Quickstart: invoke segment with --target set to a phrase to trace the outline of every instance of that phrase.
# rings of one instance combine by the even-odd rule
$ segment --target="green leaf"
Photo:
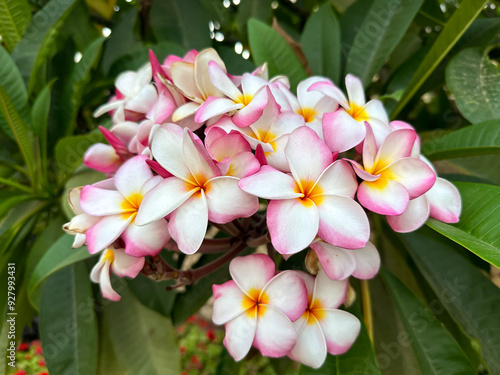
[[[316,374],[333,375],[359,375],[363,374],[378,375],[382,375],[376,360],[374,350],[366,329],[358,300],[347,310],[357,316],[361,323],[361,330],[359,335],[353,345],[345,354],[338,356],[333,356],[328,353],[325,363],[318,369],[313,369],[304,365],[301,366],[299,375],[312,375]]]
[[[422,145],[422,152],[431,160],[439,160],[452,158],[500,153],[500,120],[492,120],[463,128],[427,142]]]
[[[84,153],[93,144],[106,141],[104,137],[99,131],[97,131],[84,135],[72,136],[61,139],[56,145],[55,152],[55,159],[57,163],[58,172],[61,178],[68,176],[82,163]]]
[[[181,373],[179,351],[176,341],[175,329],[172,324],[171,320],[147,308],[137,301],[122,283],[122,287],[116,289],[122,298],[119,302],[108,304],[104,310],[104,324],[108,330],[115,354],[120,363],[127,369],[129,374],[168,375],[176,375]]]
[[[300,40],[301,45],[313,74],[318,75],[325,76],[331,79],[334,83],[338,84],[340,76],[341,53],[340,42],[340,25],[335,15],[332,10],[329,2],[325,2],[319,9],[308,18]]]
[[[51,90],[53,82],[51,82],[45,86],[37,97],[33,105],[31,112],[31,123],[34,133],[38,140],[40,154],[41,174],[43,179],[46,180],[47,170],[47,143],[48,121],[51,99]]]
[[[172,280],[158,281],[151,280],[143,275],[138,275],[134,280],[127,280],[128,287],[130,290],[141,303],[147,307],[165,316],[171,317],[170,316],[174,303],[177,294],[173,291],[167,292],[166,287],[173,284]]]
[[[106,327],[101,326],[99,330],[99,345],[98,368],[98,375],[127,375],[127,373],[116,357],[111,340],[109,329]],[[103,319],[100,320],[101,325],[103,325]]]
[[[462,51],[453,58],[446,69],[446,83],[451,92],[454,96],[456,104],[463,116],[472,123],[477,123],[500,118],[500,77],[498,71],[498,67],[489,59],[488,54],[489,49],[479,48],[470,48]]]
[[[68,136],[72,134],[75,128],[77,115],[80,108],[83,94],[86,87],[90,81],[92,68],[94,67],[99,59],[102,45],[105,39],[101,37],[93,41],[83,53],[82,58],[73,68],[71,74],[68,78],[66,84],[63,97],[64,101],[60,117],[60,122],[59,131]]]
[[[237,28],[244,44],[248,39],[247,21],[251,18],[257,19],[265,23],[270,23],[272,19],[272,15],[271,0],[253,0],[251,1],[243,1],[238,5],[236,19],[235,18]]]
[[[294,91],[299,82],[307,78],[307,74],[293,51],[282,37],[268,25],[255,19],[248,20],[248,31],[252,57],[256,65],[261,65],[267,62],[270,77],[277,75],[286,75],[290,79],[291,89]]]
[[[211,45],[211,40],[209,35],[208,24],[210,20],[209,15],[207,11],[200,0],[185,0],[181,1],[173,0],[165,0],[163,1],[154,1],[151,10],[151,25],[159,41],[168,41],[177,43],[187,50],[192,49],[202,49]]]
[[[30,7],[27,0],[0,0],[0,34],[2,37],[2,41],[10,52],[11,52],[21,39],[30,21],[31,17]]]
[[[42,68],[45,63],[55,54],[57,41],[66,18],[77,1],[73,0],[50,0],[44,7],[44,8],[35,14],[23,37],[12,53],[12,57],[16,63],[20,70],[25,82],[29,84],[29,94],[39,89],[44,83]]]
[[[402,238],[410,254],[416,263],[423,275],[455,322],[460,325],[468,336],[480,343],[480,351],[485,362],[489,368],[491,374],[500,373],[500,359],[498,355],[500,351],[500,321],[497,316],[500,309],[500,291],[496,286],[465,258],[454,251],[450,243],[442,238],[438,238],[429,231],[424,228],[418,232],[403,235]]]
[[[34,268],[33,272],[29,280],[28,287],[28,294],[33,305],[33,306],[37,307],[37,303],[33,299],[34,292],[46,278],[65,267],[91,257],[95,255],[89,253],[87,248],[83,247],[76,249],[72,249],[72,245],[74,240],[74,236],[68,234],[64,234],[50,247]]]
[[[429,375],[470,374],[472,375],[477,373],[472,368],[465,355],[459,346],[450,334],[435,317],[415,295],[400,281],[394,276],[387,271],[383,271],[382,276],[391,294],[399,312],[406,329],[410,337],[411,343],[423,374]]]
[[[89,375],[96,374],[98,349],[97,324],[94,308],[94,300],[88,270],[84,263],[80,262],[69,266],[52,275],[45,284],[43,291],[40,309],[40,331],[43,344],[44,355],[48,369],[52,373],[63,375]]]
[[[365,86],[367,86],[383,65],[385,61],[396,47],[403,37],[424,0],[399,0],[393,1],[389,4],[386,0],[376,0],[371,7],[366,17],[360,26],[348,55],[346,66],[346,73],[350,73],[360,78]]]
[[[462,2],[457,10],[453,14],[433,44],[430,50],[414,74],[403,95],[391,114],[391,118],[395,118],[401,111],[439,64],[453,47],[479,14],[487,2],[487,0],[471,0]]]
[[[430,227],[445,236],[465,247],[481,258],[497,267],[500,267],[500,236],[498,236],[498,230],[500,227],[500,187],[484,184],[461,182],[455,184],[460,192],[462,200],[462,213],[459,223],[455,224],[446,224],[430,218],[427,223]]]

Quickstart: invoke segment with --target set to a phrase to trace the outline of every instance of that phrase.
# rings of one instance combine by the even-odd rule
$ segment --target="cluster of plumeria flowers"
[[[386,216],[388,224],[398,233],[416,230],[430,217],[449,223],[458,222],[462,203],[457,189],[444,179],[438,178],[430,162],[420,155],[420,139],[411,125],[397,121],[390,122],[381,101],[367,101],[359,78],[348,75],[345,81],[347,96],[326,77],[311,77],[298,84],[296,96],[291,91],[287,77],[279,76],[269,80],[266,65],[241,76],[230,75],[214,49],[191,51],[184,57],[168,56],[162,65],[151,51],[149,63],[138,71],[127,71],[117,77],[115,95],[95,112],[96,117],[109,113],[114,121],[110,129],[99,127],[110,145],[96,144],[87,149],[83,164],[107,175],[109,179],[70,190],[69,201],[76,215],[63,229],[75,235],[74,247],[87,245],[90,253],[102,253],[91,273],[91,279],[100,284],[103,296],[114,301],[121,299],[112,286],[110,275],[134,278],[141,272],[152,279],[176,279],[175,287],[192,283],[230,261],[231,280],[214,287],[213,321],[226,329],[224,344],[236,360],[242,359],[253,345],[265,356],[278,357],[286,355],[311,367],[320,367],[328,354],[343,354],[353,344],[360,330],[360,323],[356,316],[337,308],[345,303],[349,277],[368,279],[374,277],[380,266],[379,252],[370,241],[369,217],[374,213]],[[221,252],[221,256],[205,266],[188,270],[175,269],[159,255],[163,249],[187,254]],[[290,270],[276,272],[275,251],[285,259],[306,249],[307,272]],[[266,244],[268,254],[239,255],[247,248]],[[230,236],[218,238],[207,235],[208,228],[216,228]]]

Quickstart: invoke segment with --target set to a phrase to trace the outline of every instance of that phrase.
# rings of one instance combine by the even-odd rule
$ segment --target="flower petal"
[[[176,62],[171,65],[170,71],[174,85],[187,97],[192,100],[203,97],[195,82],[194,72],[195,67],[193,63],[181,62]]]
[[[141,192],[143,185],[154,176],[149,166],[145,161],[149,158],[143,154],[130,159],[122,165],[115,175],[115,183],[117,188],[124,197]]]
[[[114,301],[119,301],[121,298],[119,294],[113,289],[110,278],[110,265],[109,261],[106,261],[103,266],[100,273],[99,282],[101,291],[103,296],[108,299]]]
[[[195,135],[189,129],[185,128],[184,131],[182,148],[183,152],[182,156],[185,164],[189,169],[193,178],[199,186],[201,186],[210,179],[221,175],[220,171],[214,163],[204,146],[198,142]]]
[[[365,247],[361,249],[353,250],[353,252],[356,258],[356,268],[352,275],[359,279],[371,279],[377,274],[380,267],[380,256],[377,249],[375,247],[371,242],[368,242]]]
[[[168,231],[167,220],[161,219],[144,226],[139,226],[134,223],[129,225],[123,234],[123,238],[126,244],[125,252],[130,255],[137,257],[150,256],[154,256],[160,253],[165,244],[171,239]]]
[[[112,146],[100,143],[91,145],[84,154],[83,163],[88,167],[104,173],[112,173],[116,172],[122,161]]]
[[[402,214],[393,216],[387,216],[387,221],[393,230],[400,233],[406,233],[414,231],[423,225],[429,216],[429,204],[425,195],[409,200],[408,206]]]
[[[271,306],[267,305],[263,305],[259,310],[257,322],[257,328],[254,340],[254,346],[259,349],[263,356],[272,357],[280,357],[285,355],[292,349],[296,342],[297,334],[293,325],[287,317],[283,313]],[[260,311],[265,310],[263,313]]]
[[[346,161],[341,160],[337,160],[324,170],[317,182],[312,194],[329,195],[340,195],[354,198],[358,186],[355,174],[354,174],[353,170]]]
[[[241,93],[228,76],[226,72],[214,61],[208,61],[208,72],[211,83],[221,92],[228,97],[234,101],[238,101],[239,97]]]
[[[224,224],[236,219],[249,217],[256,213],[259,205],[258,198],[245,192],[238,187],[238,180],[236,177],[224,176],[211,179],[207,182],[204,187],[208,206],[209,220],[215,223]]]
[[[409,201],[409,195],[406,189],[400,183],[386,178],[381,177],[372,182],[365,181],[360,184],[358,188],[357,195],[358,201],[366,208],[373,212],[383,215],[399,215],[405,211]]]
[[[258,172],[261,166],[260,162],[252,152],[242,152],[230,158],[230,162],[228,172],[227,170],[227,175],[236,177],[241,178],[252,175]]]
[[[212,287],[214,299],[212,317],[213,322],[218,325],[226,323],[234,319],[244,312],[247,308],[244,303],[247,297],[233,280],[230,280],[220,285],[214,284]]]
[[[226,69],[224,63],[216,51],[212,48],[207,48],[202,51],[196,56],[195,61],[195,77],[196,83],[201,92],[205,97],[210,96],[221,96],[221,92],[217,88],[209,79],[209,67],[210,63],[215,64],[221,68],[225,73]]]
[[[329,310],[324,310],[325,314],[323,319],[320,320],[320,325],[326,340],[328,353],[335,355],[343,354],[352,346],[358,335],[361,327],[360,322],[355,316],[345,311],[333,309]]]
[[[239,181],[238,185],[243,191],[256,196],[267,199],[286,199],[297,198],[303,195],[298,190],[295,180],[290,176],[267,165],[265,165],[260,168],[259,172],[247,177],[243,178]]]
[[[319,221],[319,217],[318,210],[312,201],[308,199],[303,200],[299,199],[287,199],[285,200],[273,200],[269,203],[267,213],[267,221],[272,243],[277,251],[282,254],[294,254],[307,247],[314,239],[318,233]]]
[[[426,196],[430,206],[430,216],[435,219],[439,220],[446,223],[455,223],[459,221],[461,210],[461,200],[459,191],[454,185],[442,178],[437,178],[435,183],[431,189],[426,194]]]
[[[162,218],[169,214],[176,209],[192,196],[199,189],[193,185],[175,177],[170,177],[162,181],[145,195],[138,210],[138,214],[136,219],[137,225],[146,225]]]
[[[363,122],[358,122],[353,118],[343,109],[339,109],[332,113],[327,113],[323,115],[322,123],[323,125],[323,135],[326,143],[332,152],[344,152],[354,147],[363,141],[366,135],[366,128]]]
[[[363,107],[366,103],[364,90],[363,85],[360,79],[355,76],[348,74],[345,79],[346,89],[349,99],[350,104],[354,103],[358,107]]]
[[[253,254],[243,257],[238,257],[233,259],[230,264],[229,269],[231,276],[240,289],[248,295],[255,291],[261,291],[264,287],[275,275],[275,264],[267,255],[261,254]]]
[[[261,89],[253,98],[249,103],[238,111],[232,118],[234,124],[240,127],[245,127],[255,123],[255,122],[261,118],[265,109],[268,104],[268,91],[265,89]]]
[[[305,323],[297,335],[297,341],[295,345],[288,355],[292,360],[300,362],[312,368],[319,368],[325,361],[327,353],[326,341],[321,328],[315,317],[313,315],[310,322]]]
[[[87,185],[82,189],[80,199],[80,204],[83,211],[89,215],[102,216],[111,215],[121,213],[127,211],[122,207],[122,203],[126,200],[118,190],[110,190],[98,188],[91,185]]]
[[[184,104],[176,109],[172,115],[172,121],[177,122],[189,117],[195,115],[200,106],[200,104],[195,102],[189,102],[185,104]]]
[[[320,196],[320,200],[317,204],[319,215],[319,227],[318,236],[325,241],[333,245],[348,249],[355,249],[363,247],[369,239],[370,229],[368,220],[366,214],[359,204],[352,199],[344,196],[336,195],[330,196]]]
[[[114,242],[124,231],[133,219],[134,215],[125,216],[121,214],[104,217],[95,225],[86,232],[87,245],[90,253],[94,254],[104,249]]]
[[[300,127],[292,132],[289,137],[288,143],[285,149],[285,154],[289,162],[294,179],[302,184],[315,183],[321,174],[333,161],[332,153],[327,146],[317,135],[312,129],[305,127]]]
[[[318,241],[310,245],[317,255],[322,267],[327,275],[332,280],[343,280],[350,276],[356,268],[356,259],[354,254],[354,250],[348,250],[335,246],[329,244],[323,241]]]
[[[203,123],[212,118],[222,115],[227,114],[231,112],[239,109],[243,107],[243,104],[235,102],[231,99],[215,97],[208,97],[204,103],[197,111],[195,117],[195,121],[198,123]]]
[[[328,97],[333,99],[345,108],[348,107],[349,103],[343,92],[338,88],[330,82],[323,81],[315,83],[308,88],[308,91],[317,91]]]
[[[126,277],[135,278],[139,274],[143,267],[145,262],[145,257],[137,257],[126,254],[123,249],[113,249],[114,256],[114,260],[111,265],[111,269],[117,276],[122,277]]]
[[[374,162],[374,168],[377,172],[381,170],[397,160],[410,157],[413,145],[416,138],[416,132],[410,129],[400,129],[394,131],[387,136],[379,149]]]
[[[297,320],[304,312],[307,306],[308,296],[307,290],[304,282],[302,278],[297,272],[288,270],[280,273],[273,278],[264,288],[261,295],[265,295],[266,299],[266,304],[274,307],[284,314],[292,321]]]
[[[198,250],[202,243],[208,226],[208,211],[205,193],[201,190],[194,194],[171,214],[168,225],[168,229],[171,236],[176,242],[180,250],[187,254],[193,254]]]
[[[322,269],[320,270],[316,276],[312,300],[310,307],[312,309],[318,308],[327,309],[334,309],[341,305],[346,300],[348,285],[348,280],[331,280]]]
[[[225,335],[223,343],[231,356],[237,361],[239,361],[245,357],[249,351],[251,347],[255,337],[257,325],[257,319],[256,315],[250,317],[246,313],[242,313],[236,318],[225,324]]]

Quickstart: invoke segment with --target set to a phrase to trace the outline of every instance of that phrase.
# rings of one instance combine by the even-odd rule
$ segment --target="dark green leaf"
[[[108,304],[104,310],[104,324],[108,327],[113,348],[117,358],[130,374],[167,375],[175,375],[180,374],[180,358],[174,329],[171,320],[147,308],[137,301],[124,285],[119,291],[122,298],[119,302]]]
[[[491,374],[500,373],[500,359],[498,355],[500,351],[500,321],[497,316],[500,309],[500,290],[479,270],[453,249],[450,243],[442,238],[436,238],[425,228],[416,233],[407,234],[402,236],[408,250],[426,279],[443,305],[457,324],[461,326],[467,335],[480,343],[480,351],[485,362],[488,366]]]
[[[50,107],[52,82],[45,86],[37,97],[33,105],[31,112],[31,125],[34,133],[37,138],[39,144],[41,169],[43,170],[42,176],[46,176],[47,171],[47,137],[48,127],[47,129]]]
[[[147,307],[165,316],[170,316],[174,303],[176,297],[176,293],[172,291],[167,293],[166,287],[174,283],[170,280],[162,281],[158,282],[150,279],[142,275],[139,275],[133,280],[128,281],[128,287],[138,300]]]
[[[94,256],[88,252],[87,248],[83,247],[76,249],[72,249],[72,245],[74,240],[74,236],[68,234],[64,234],[49,249],[40,260],[34,269],[28,284],[28,294],[33,305],[36,307],[36,301],[33,301],[32,297],[35,291],[46,278],[65,267],[91,257]]]
[[[45,84],[41,70],[46,61],[56,53],[56,43],[58,39],[65,20],[76,2],[75,0],[50,0],[44,7],[44,8],[35,14],[23,37],[12,53],[13,58],[20,70],[25,82],[29,84],[29,92],[31,93],[39,89]]]
[[[251,18],[248,22],[248,31],[252,57],[256,65],[261,65],[267,62],[270,76],[272,77],[279,74],[286,75],[290,79],[291,89],[294,90],[300,81],[307,78],[307,74],[293,51],[282,37],[274,30],[269,26],[262,22]]]
[[[472,368],[465,355],[459,346],[450,334],[420,300],[407,289],[403,283],[387,271],[383,271],[382,276],[392,295],[403,322],[408,333],[416,356],[423,374],[430,375],[468,374],[472,375],[477,373]]]
[[[51,373],[63,375],[91,375],[97,373],[98,338],[97,333],[97,321],[94,309],[94,301],[88,271],[84,263],[80,262],[69,266],[52,275],[45,284],[43,291],[40,309],[40,331],[43,344],[44,356],[48,368]]]
[[[433,219],[428,220],[428,225],[432,228],[445,236],[467,248],[481,258],[494,265],[500,268],[500,236],[498,236],[500,225],[500,187],[491,185],[461,182],[456,184],[460,192],[462,200],[462,213],[459,223],[455,224],[446,224]]]
[[[492,120],[464,128],[445,135],[436,139],[433,139],[423,144],[422,151],[430,160],[437,160],[461,157],[500,153],[500,120]]]
[[[419,66],[400,100],[390,116],[396,117],[440,63],[468,28],[486,4],[488,0],[471,0],[462,2],[457,10],[453,14],[433,44],[429,52]]]
[[[360,26],[348,55],[346,66],[346,73],[350,73],[360,78],[365,86],[367,86],[389,56],[403,37],[412,20],[422,4],[423,0],[401,0],[393,1],[389,3],[384,0],[375,0],[363,22]]]
[[[470,48],[462,51],[453,58],[446,69],[446,83],[451,92],[454,96],[456,104],[463,116],[472,123],[477,123],[500,118],[500,79],[497,66],[492,63],[489,58],[487,52],[482,48]]]
[[[0,34],[2,37],[2,41],[10,52],[11,52],[21,39],[30,21],[31,17],[30,7],[27,0],[0,0]]]
[[[329,2],[326,2],[320,6],[319,10],[311,15],[307,21],[302,35],[300,41],[301,45],[313,74],[318,75],[325,76],[331,79],[334,83],[338,84],[340,76],[341,53],[340,42],[340,26],[335,15],[332,10]]]

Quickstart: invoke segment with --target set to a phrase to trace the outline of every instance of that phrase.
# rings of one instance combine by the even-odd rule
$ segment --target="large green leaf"
[[[292,90],[294,90],[300,81],[306,79],[307,75],[303,67],[291,48],[279,34],[268,25],[255,19],[248,20],[248,29],[249,41],[251,49],[251,54],[256,65],[260,65],[267,62],[270,76],[274,76],[280,74],[288,76],[290,80]]]
[[[403,37],[411,22],[422,4],[423,0],[397,0],[389,3],[385,0],[376,0],[373,3],[367,15],[360,26],[348,55],[346,66],[346,73],[351,73],[360,78],[365,86],[367,86],[389,56]]]
[[[363,374],[378,375],[382,375],[378,366],[373,347],[364,324],[363,319],[358,301],[347,310],[355,315],[361,320],[361,330],[359,335],[352,347],[344,354],[339,356],[333,356],[328,353],[325,363],[319,369],[315,369],[302,365],[300,370],[299,375],[312,375],[316,374],[333,375],[359,375]]]
[[[500,351],[500,320],[497,315],[500,310],[500,290],[479,270],[453,249],[450,243],[442,238],[435,238],[430,231],[423,228],[420,232],[403,235],[402,238],[409,252],[442,304],[457,324],[461,326],[467,335],[480,343],[480,350],[483,358],[489,369],[491,374],[500,373],[500,359],[498,355]]]
[[[66,83],[63,97],[64,101],[60,115],[60,124],[58,128],[61,133],[69,136],[73,133],[76,123],[76,119],[81,103],[82,98],[85,88],[90,81],[92,68],[95,66],[99,58],[102,45],[105,39],[101,37],[93,41],[83,53],[82,58],[78,63],[74,65],[72,72]]]
[[[159,41],[165,41],[175,42],[187,49],[201,49],[210,46],[211,42],[208,26],[210,19],[207,11],[200,0],[186,0],[180,1],[174,0],[154,1],[151,10],[151,24]]]
[[[463,128],[440,137],[429,141],[423,144],[422,151],[430,160],[438,160],[461,157],[500,153],[500,120],[492,120]]]
[[[109,332],[115,355],[129,374],[168,375],[175,375],[180,374],[180,358],[174,329],[171,320],[151,310],[139,303],[122,283],[122,287],[119,292],[122,298],[119,302],[108,304],[104,310],[104,323]]]
[[[83,247],[76,249],[72,249],[72,245],[74,240],[74,236],[67,234],[65,234],[57,240],[43,256],[34,268],[28,283],[28,294],[33,305],[36,307],[38,301],[33,301],[33,294],[44,280],[51,275],[65,267],[91,257],[94,256],[88,252],[87,248]]]
[[[47,61],[51,57],[55,54],[57,41],[66,18],[77,1],[73,0],[50,0],[44,7],[44,8],[35,14],[23,37],[12,53],[13,58],[19,68],[26,83],[29,83],[29,92],[40,89],[45,84],[42,72],[42,67]]]
[[[31,17],[30,7],[27,0],[0,0],[0,34],[2,37],[2,41],[10,52],[13,49],[21,39],[30,21]]]
[[[468,1],[463,1],[448,21],[422,62],[414,74],[403,95],[391,114],[392,118],[396,117],[418,90],[461,37],[481,11],[488,0],[470,0]]]
[[[453,58],[446,69],[446,83],[451,92],[454,96],[456,104],[463,116],[472,123],[476,123],[496,119],[500,119],[500,78],[497,65],[492,63],[488,56],[489,49],[479,48],[470,48],[462,51]]]
[[[431,218],[427,223],[433,229],[454,241],[462,245],[481,258],[494,265],[500,268],[500,236],[498,235],[500,226],[500,187],[484,184],[461,182],[455,184],[460,192],[462,200],[462,212],[460,221],[456,224],[446,224]]]
[[[62,375],[89,375],[96,374],[98,349],[97,322],[94,307],[94,300],[88,270],[84,263],[80,262],[69,266],[52,275],[47,281],[44,286],[40,308],[40,331],[43,344],[44,355],[48,368],[51,373]]]
[[[50,95],[52,86],[52,82],[45,86],[37,97],[33,105],[31,112],[31,125],[38,142],[40,155],[40,173],[44,181],[46,180],[47,170],[47,143],[48,121],[51,99]]]
[[[476,373],[471,366],[467,358],[459,346],[450,334],[441,324],[436,318],[425,306],[405,285],[394,276],[387,271],[383,271],[382,275],[396,305],[409,336],[409,338],[423,374],[430,375],[468,374],[472,375]]]
[[[341,65],[340,30],[340,26],[329,2],[325,2],[319,9],[308,18],[300,40],[301,45],[313,74],[329,77],[335,84],[339,83]]]

